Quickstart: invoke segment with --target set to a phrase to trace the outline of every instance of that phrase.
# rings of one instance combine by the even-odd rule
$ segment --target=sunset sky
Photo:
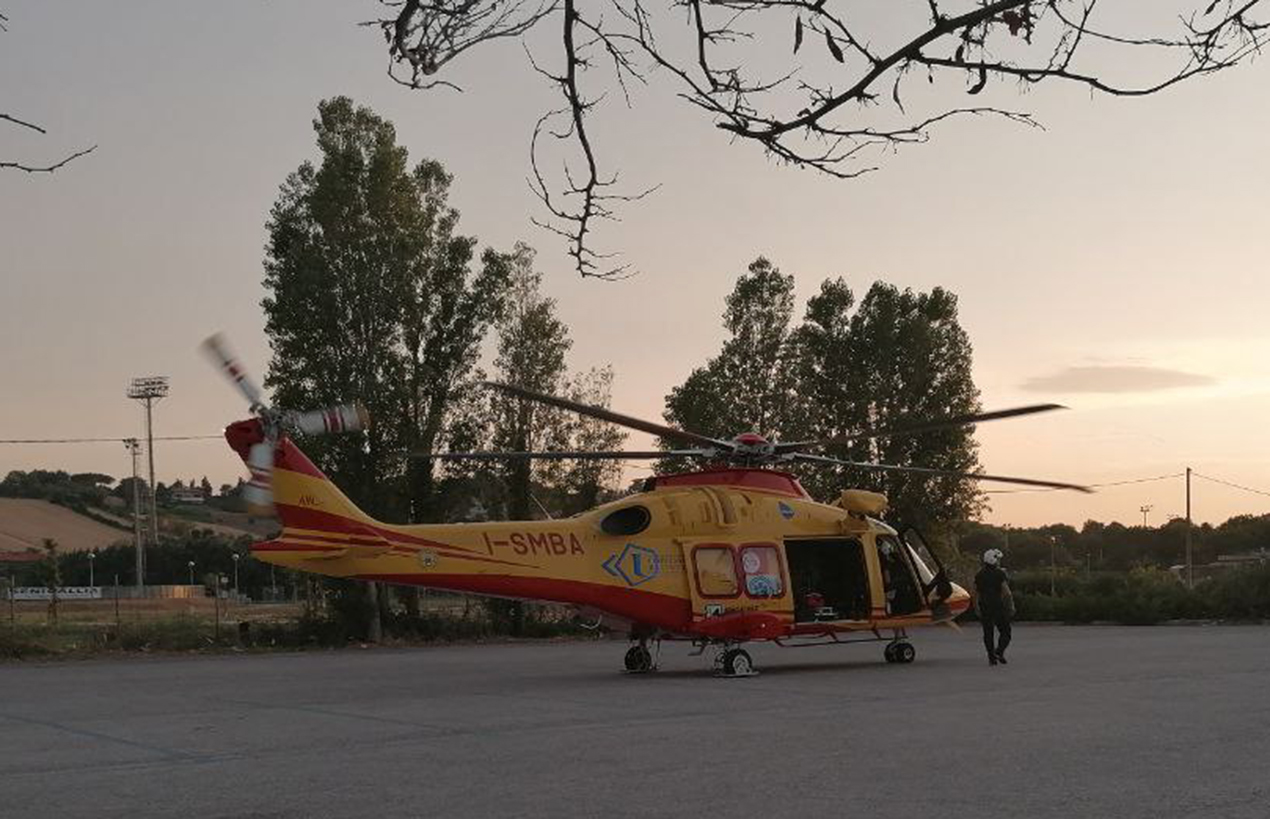
[[[719,348],[723,302],[737,275],[760,253],[797,278],[801,299],[829,276],[844,275],[861,295],[876,278],[923,290],[940,284],[958,294],[985,409],[1047,400],[1068,404],[1068,412],[986,426],[978,433],[984,470],[1098,484],[1180,473],[1189,465],[1203,475],[1270,493],[1270,276],[1269,61],[1260,61],[1143,99],[1103,99],[1076,88],[1044,87],[1006,98],[1036,114],[1044,131],[986,119],[957,123],[883,161],[882,170],[850,182],[777,166],[750,145],[732,144],[658,78],[635,92],[633,111],[613,102],[598,111],[593,135],[603,160],[633,186],[663,185],[600,236],[604,248],[620,250],[639,274],[619,283],[579,280],[559,240],[529,223],[539,206],[526,185],[528,136],[539,113],[557,102],[514,43],[499,45],[454,67],[465,93],[408,91],[385,77],[386,53],[379,31],[355,25],[379,13],[371,2],[53,3],[8,0],[9,33],[0,35],[0,110],[42,123],[49,137],[0,128],[0,155],[37,161],[97,143],[97,151],[50,176],[0,172],[0,438],[140,434],[142,414],[123,394],[131,376],[169,374],[173,394],[158,406],[156,434],[208,434],[245,415],[244,404],[197,353],[199,340],[222,329],[259,377],[269,358],[260,306],[264,224],[281,182],[302,161],[317,156],[311,126],[319,99],[345,93],[392,120],[413,158],[438,157],[455,176],[453,202],[463,214],[461,230],[498,249],[523,239],[539,248],[539,265],[573,337],[572,367],[615,366],[614,407],[659,420],[666,393]],[[1140,505],[1151,504],[1153,525],[1184,512],[1183,483],[1176,479],[1106,488],[1091,497],[1059,492],[995,494],[988,520],[1019,525],[1099,519],[1141,523]],[[0,446],[0,473],[45,466],[123,476],[130,466],[121,444],[60,447]],[[207,476],[219,485],[245,472],[223,442],[169,444],[156,450],[159,480]],[[1201,522],[1270,511],[1270,496],[1196,479],[1193,514]]]

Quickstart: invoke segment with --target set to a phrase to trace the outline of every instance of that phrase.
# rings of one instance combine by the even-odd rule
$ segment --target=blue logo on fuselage
[[[610,556],[602,564],[607,573],[621,580],[629,586],[637,586],[657,577],[660,571],[660,563],[659,552],[629,542],[621,551]]]

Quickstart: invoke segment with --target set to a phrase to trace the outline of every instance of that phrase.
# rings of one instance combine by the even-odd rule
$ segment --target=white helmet
[[[998,566],[1004,555],[1000,549],[993,548],[985,551],[982,557],[983,563],[994,566]]]

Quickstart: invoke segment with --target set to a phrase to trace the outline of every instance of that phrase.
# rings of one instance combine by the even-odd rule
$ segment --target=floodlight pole
[[[154,471],[154,458],[152,416],[153,402],[167,396],[169,389],[168,376],[133,378],[126,395],[131,399],[143,401],[146,409],[147,452],[149,472],[150,536],[152,544],[158,544],[158,528],[156,490]]]
[[[150,513],[151,545],[158,545],[157,502],[157,497],[154,467],[154,456],[152,418],[152,406],[153,400],[150,396],[145,398],[146,415],[147,453],[150,496]]]

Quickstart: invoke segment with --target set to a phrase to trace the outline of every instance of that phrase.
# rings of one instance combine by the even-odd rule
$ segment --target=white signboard
[[[93,600],[102,598],[102,587],[91,586],[93,587],[62,587],[58,589],[58,598],[65,601],[74,600]],[[52,596],[51,588],[46,587],[13,587],[12,592],[12,599],[16,601],[46,601],[51,600]]]

